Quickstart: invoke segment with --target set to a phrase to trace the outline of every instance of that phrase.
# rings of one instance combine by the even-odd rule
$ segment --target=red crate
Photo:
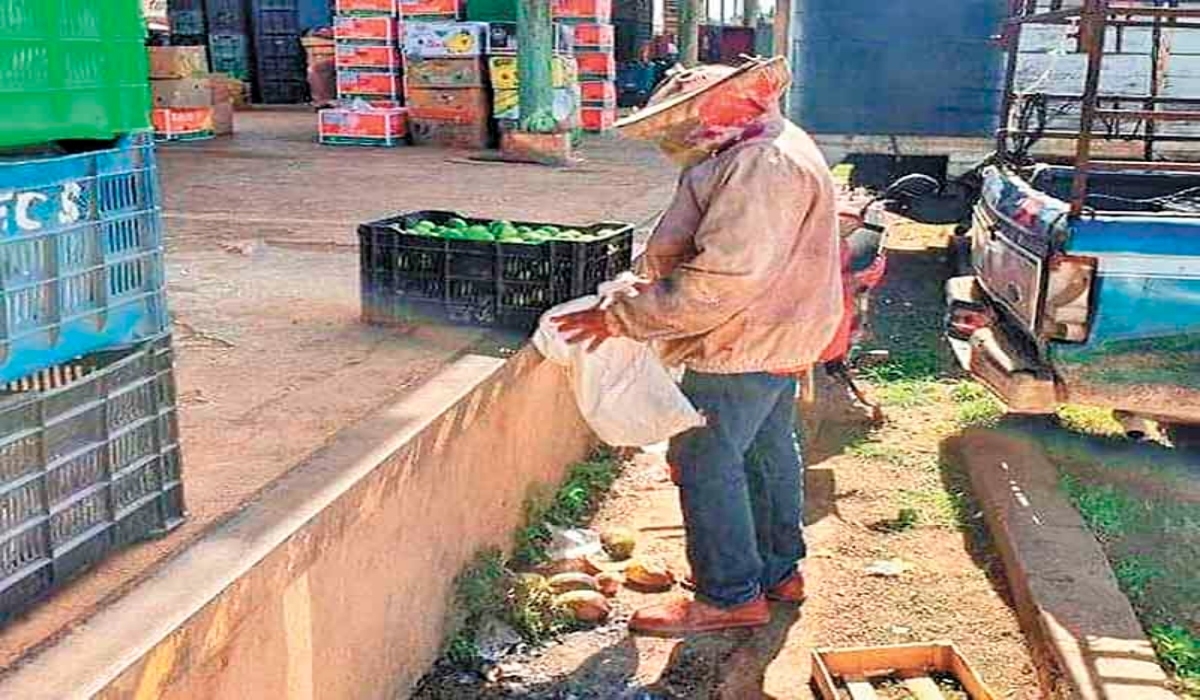
[[[551,12],[553,17],[570,19],[589,20],[593,22],[606,23],[612,19],[612,0],[553,0]]]
[[[386,16],[372,16],[340,15],[335,18],[334,29],[335,39],[340,41],[347,40],[374,41],[396,45],[400,42],[399,27],[396,17]]]
[[[400,65],[400,52],[396,44],[367,45],[369,44],[339,42],[336,48],[335,59],[335,65],[338,70],[358,68],[374,68],[394,70]]]
[[[575,56],[578,67],[579,75],[591,78],[598,78],[610,80],[616,80],[616,65],[614,56],[611,52],[595,51],[577,51]]]
[[[575,45],[576,49],[613,49],[615,39],[614,26],[610,24],[581,23],[574,25]]]
[[[332,144],[395,145],[407,137],[408,131],[407,111],[402,108],[361,110],[341,109],[323,109],[319,113],[319,139],[321,143]]]
[[[399,0],[400,11],[403,17],[436,17],[450,19],[455,19],[459,16],[461,9],[461,0]]]
[[[394,16],[399,12],[398,0],[337,0],[336,5],[336,12],[341,13],[356,12],[379,13],[389,14]]]
[[[481,88],[409,88],[406,93],[406,101],[411,118],[461,125],[486,124],[490,117],[488,94],[486,90]]]
[[[616,105],[617,97],[617,92],[615,83],[611,81],[580,81],[581,101],[586,104],[612,107]]]
[[[584,130],[592,132],[602,132],[611,130],[616,120],[616,112],[615,108],[605,107],[585,107],[581,108],[581,122]]]
[[[400,79],[396,72],[388,70],[379,71],[373,70],[343,70],[337,72],[337,86],[339,98],[366,96],[390,99],[397,99],[400,95]]]

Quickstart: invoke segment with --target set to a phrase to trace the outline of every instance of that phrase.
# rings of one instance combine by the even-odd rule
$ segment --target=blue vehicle
[[[1100,74],[1109,22],[1137,21],[1149,28],[1156,47],[1173,10],[1161,7],[1143,17],[1116,19],[1104,13],[1079,12],[1080,51],[1088,55],[1082,95],[1022,94],[1013,87],[1014,60],[1010,62],[1007,96],[997,156],[979,170],[978,193],[963,240],[969,250],[970,274],[949,281],[947,333],[962,364],[1003,399],[1014,412],[1047,413],[1064,403],[1110,407],[1132,437],[1146,434],[1154,421],[1178,444],[1194,441],[1200,430],[1200,163],[1168,160],[1176,153],[1197,153],[1200,99],[1158,96],[1163,53],[1156,49],[1150,95],[1099,95]],[[1055,160],[1033,148],[1043,138],[1069,143],[1075,157]],[[1021,12],[1008,25],[1066,21],[1065,13]],[[1007,37],[1015,53],[1018,30]]]

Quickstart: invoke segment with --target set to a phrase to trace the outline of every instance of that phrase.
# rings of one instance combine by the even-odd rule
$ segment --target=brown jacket
[[[656,283],[637,297],[620,299],[609,311],[609,323],[621,334],[641,341],[654,341],[668,365],[682,364],[696,371],[721,374],[791,371],[811,367],[833,337],[843,313],[835,187],[825,160],[807,133],[782,119],[763,134],[743,142],[683,172],[673,201],[648,242],[639,270]]]

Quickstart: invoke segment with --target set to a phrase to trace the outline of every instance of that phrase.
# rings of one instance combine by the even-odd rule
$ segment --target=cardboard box
[[[612,15],[612,0],[552,0],[551,11],[552,17],[569,19],[586,20],[597,23],[607,23],[611,21]]]
[[[413,142],[418,145],[436,145],[445,147],[465,149],[483,149],[489,147],[491,139],[490,129],[486,122],[477,124],[459,124],[418,118],[410,114],[409,124]]]
[[[399,0],[400,10],[403,17],[438,17],[452,20],[457,19],[460,15],[462,3],[458,0]]]
[[[321,110],[319,114],[319,142],[327,144],[393,146],[403,142],[408,137],[408,112],[403,108],[361,110],[337,108]]]
[[[213,107],[199,107],[197,108],[160,108],[151,110],[151,120],[156,140],[189,140],[213,137],[214,132]]]
[[[610,50],[614,47],[615,37],[614,27],[612,24],[580,23],[566,26],[573,26],[574,34],[574,44],[575,48],[606,49]]]
[[[572,87],[554,89],[554,100],[552,106],[553,115],[560,128],[566,130],[579,126],[579,95],[576,88]],[[494,94],[492,115],[499,120],[508,120],[515,121],[520,119],[519,100],[519,90],[496,90]]]
[[[205,77],[208,73],[207,49],[203,46],[182,46],[160,47],[149,47],[150,78],[154,80],[166,80]]]
[[[489,96],[486,90],[481,88],[414,88],[407,91],[406,96],[407,107],[411,118],[455,124],[486,124],[489,119]]]
[[[490,75],[492,84],[495,89],[518,89],[519,83],[517,56],[491,56],[489,60]],[[553,56],[552,61],[552,86],[557,88],[570,86],[576,84],[578,80],[578,75],[575,59],[568,56]]]
[[[484,39],[488,24],[480,22],[412,22],[405,25],[404,47],[406,55],[423,58],[435,58],[481,56],[484,52]]]
[[[485,47],[487,55],[516,54],[518,48],[516,23],[506,22],[489,22],[486,38]],[[572,26],[564,23],[553,23],[554,37],[553,52],[568,55],[574,53],[576,32]]]
[[[159,108],[187,108],[213,106],[213,82],[207,78],[186,78],[167,80],[152,80],[151,85],[153,106]]]
[[[399,10],[399,5],[397,0],[337,0],[336,5],[336,11],[339,13],[359,12],[388,14],[394,16],[398,14]]]
[[[612,80],[616,79],[616,65],[614,55],[608,51],[578,51],[575,56],[580,76]]]
[[[386,70],[382,71],[374,70],[345,70],[337,72],[337,89],[339,98],[368,97],[396,100],[400,95],[400,79],[394,71]]]
[[[587,131],[592,132],[603,132],[612,129],[616,119],[616,108],[611,108],[583,107],[580,111],[582,128]]]
[[[585,80],[580,82],[581,100],[584,105],[589,106],[615,107],[617,102],[617,92],[615,83],[611,81],[595,81]]]
[[[392,44],[399,44],[400,38],[400,25],[395,17],[383,15],[378,16],[337,15],[334,19],[334,36],[336,40],[341,41],[351,40],[358,41],[369,41]]]
[[[409,88],[442,87],[486,87],[487,78],[482,58],[471,58],[411,58],[406,62],[404,74],[405,85]]]
[[[396,70],[400,64],[400,53],[398,48],[391,44],[367,44],[338,41],[334,58],[336,69],[341,70],[348,68],[374,68]]]
[[[209,78],[213,92],[213,104],[219,104],[227,102],[231,103],[234,109],[242,109],[247,106],[246,85],[243,81],[220,73],[212,73]]]
[[[213,116],[212,118],[214,135],[221,136],[232,135],[234,132],[235,111],[232,102],[213,103]]]

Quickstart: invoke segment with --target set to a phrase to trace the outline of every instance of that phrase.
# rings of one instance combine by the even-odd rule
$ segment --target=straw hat
[[[791,77],[789,64],[783,56],[768,59],[754,58],[736,68],[721,66],[704,66],[694,69],[685,69],[671,76],[653,95],[649,106],[617,122],[616,128],[625,137],[657,141],[668,154],[687,160],[705,153],[689,153],[697,149],[698,136],[716,129],[737,129],[750,123],[775,106],[790,83]]]

